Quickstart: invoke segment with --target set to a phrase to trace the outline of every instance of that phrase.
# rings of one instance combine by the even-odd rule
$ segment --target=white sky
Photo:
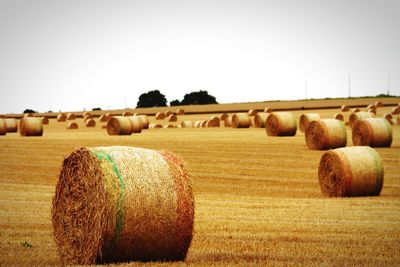
[[[400,95],[400,0],[357,1],[351,0],[328,0],[224,1],[191,0],[177,1],[98,1],[74,0],[68,1],[0,0],[0,113],[19,113],[28,108],[40,111],[64,111],[100,108],[125,108],[125,99],[128,107],[135,107],[140,94],[156,89],[166,95],[168,101],[176,99],[182,100],[185,93],[205,89],[222,103],[304,98],[305,79],[308,85],[307,96],[311,98],[348,97],[348,76],[350,72],[352,96],[374,95],[387,92],[390,73],[390,94]]]

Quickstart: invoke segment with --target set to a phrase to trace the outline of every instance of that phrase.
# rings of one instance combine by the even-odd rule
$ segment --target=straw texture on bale
[[[384,118],[388,120],[392,120],[393,118],[392,114],[390,113],[386,113],[383,115],[383,119]]]
[[[384,106],[383,102],[379,101],[377,101],[374,103],[375,107],[383,107]]]
[[[49,118],[45,116],[41,117],[41,118],[43,125],[48,125],[49,123]]]
[[[185,113],[184,109],[177,109],[176,114],[179,115],[184,115]]]
[[[230,116],[226,113],[222,113],[220,116],[220,120],[224,120]]]
[[[232,127],[232,117],[227,117],[224,121],[224,127]]]
[[[309,113],[307,114],[303,114],[300,116],[299,127],[301,132],[305,132],[306,128],[309,123],[313,121],[319,120],[321,119],[319,114],[317,113]]]
[[[17,132],[18,130],[18,124],[16,119],[14,118],[8,118],[4,119],[4,121],[6,126],[7,132]]]
[[[164,128],[174,128],[176,127],[172,124],[168,124],[164,125]]]
[[[131,135],[132,133],[132,120],[127,117],[119,116],[115,116],[110,119],[107,123],[107,131],[109,135]]]
[[[162,128],[164,127],[160,124],[156,123],[150,123],[149,125],[149,129]]]
[[[19,124],[20,132],[20,136],[42,136],[43,134],[43,124],[41,118],[35,117],[25,117],[20,120],[20,126]]]
[[[72,113],[68,113],[67,116],[67,120],[75,120],[76,119],[76,115]]]
[[[141,133],[142,129],[142,123],[141,119],[137,116],[131,116],[129,117],[132,123],[131,126],[132,124],[132,133]]]
[[[56,187],[56,191],[52,203],[52,221],[55,239],[60,257],[63,264],[87,264],[132,261],[154,261],[158,260],[165,261],[184,260],[191,242],[193,231],[194,207],[194,200],[189,177],[183,162],[170,152],[127,147],[98,147],[96,148],[79,148],[75,150],[64,160]]]
[[[200,128],[201,120],[196,120],[198,121],[195,121],[193,125],[194,125],[194,128]]]
[[[194,126],[193,122],[191,121],[182,121],[181,123],[181,127],[184,128],[193,128]]]
[[[167,117],[172,114],[174,113],[171,111],[166,111],[165,114],[166,118]]]
[[[269,114],[270,113],[259,113],[255,116],[254,117],[254,127],[259,128],[265,128],[266,121]]]
[[[220,127],[220,121],[218,117],[214,117],[206,121],[206,127]]]
[[[109,118],[106,114],[102,114],[101,116],[100,114],[99,121],[102,122],[107,122]]]
[[[334,119],[320,119],[322,120],[314,121],[310,122],[307,127],[305,133],[305,137],[306,143],[309,149],[314,150],[321,150],[332,149],[341,147],[345,147],[347,143],[347,134],[344,122]]]
[[[392,110],[392,114],[396,115],[399,114],[400,114],[400,106],[396,106],[398,107],[394,107]]]
[[[148,129],[149,127],[149,121],[147,115],[136,115],[140,120],[141,121],[142,129]]]
[[[0,135],[6,135],[7,131],[5,120],[2,118],[0,118]]]
[[[60,113],[59,115],[58,113],[57,120],[59,122],[65,122],[67,118],[67,117],[64,113]]]
[[[85,122],[85,126],[88,127],[95,127],[96,125],[96,121],[94,119],[90,118],[91,119],[87,119]]]
[[[265,113],[272,113],[273,111],[273,109],[269,107],[266,107],[264,110]]]
[[[344,112],[345,112],[349,111],[350,107],[346,105],[342,105],[341,107],[341,111]]]
[[[176,122],[177,120],[177,116],[174,114],[170,114],[167,118],[168,121],[171,122]]]
[[[352,113],[349,118],[349,122],[350,126],[353,126],[355,122],[369,118],[371,118],[375,115],[369,112],[358,112],[356,113]]]
[[[393,134],[392,127],[386,119],[382,118],[369,118],[357,122],[353,125],[352,132],[352,138],[354,146],[360,146],[383,147],[390,147],[392,142],[392,138]]]
[[[93,119],[93,116],[89,114],[90,115],[85,115],[83,118],[84,122],[85,122],[90,119]]]
[[[128,111],[124,111],[122,114],[122,116],[132,116],[133,114],[132,113]]]
[[[248,112],[249,117],[250,116],[254,116],[258,114],[258,112],[256,110],[252,109],[251,108]]]
[[[383,170],[382,160],[377,151],[367,146],[357,146],[353,147],[339,148],[325,152],[321,158],[318,170],[319,183],[323,195],[331,197],[373,196],[380,194],[383,184],[384,175]]]
[[[207,120],[201,120],[199,128],[200,127],[201,128],[205,128],[207,123]]]
[[[166,118],[164,117],[166,117],[164,112],[159,112],[155,114],[155,119],[158,120],[162,120]]]
[[[344,121],[344,115],[340,113],[336,113],[335,115],[334,113],[334,119],[341,120],[339,121]]]
[[[232,128],[249,128],[251,125],[251,120],[248,114],[246,113],[237,113],[232,116],[231,124]]]
[[[274,112],[276,113],[271,113],[268,117],[266,123],[266,131],[269,136],[292,136],[296,135],[297,127],[297,123],[293,113],[289,112]]]
[[[350,110],[352,111],[350,112],[355,113],[360,112],[360,109],[358,108],[354,108]]]
[[[78,129],[78,124],[75,122],[69,122],[67,125],[67,129]]]

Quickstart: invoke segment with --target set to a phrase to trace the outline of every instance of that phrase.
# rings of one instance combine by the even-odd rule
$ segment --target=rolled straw
[[[344,112],[345,112],[349,111],[350,107],[346,105],[342,105],[341,107],[341,111]]]
[[[375,115],[369,112],[358,112],[356,113],[352,113],[349,118],[349,122],[350,126],[354,125],[355,122],[359,120],[368,119],[366,118],[371,118]]]
[[[75,122],[69,122],[67,125],[67,129],[78,129],[78,124]]]
[[[76,115],[73,113],[68,113],[67,116],[67,120],[75,120],[76,119]]]
[[[184,109],[177,109],[176,114],[179,115],[184,115],[185,113]]]
[[[251,120],[248,114],[246,113],[237,113],[232,116],[232,128],[249,128],[251,125]]]
[[[250,116],[254,116],[258,114],[258,112],[256,110],[252,109],[251,108],[248,112],[249,117]]]
[[[258,113],[258,114],[254,116],[254,127],[259,128],[265,128],[266,121],[269,114],[270,113]]]
[[[156,123],[150,123],[149,125],[149,129],[163,128],[164,127],[160,124]]]
[[[184,128],[193,128],[194,126],[193,122],[191,121],[182,121],[181,123],[181,127]]]
[[[141,133],[142,131],[142,120],[137,116],[129,116],[128,118],[131,120],[132,124],[131,123],[132,129],[132,133]]]
[[[226,113],[222,113],[220,116],[220,120],[224,120],[230,116]]]
[[[344,117],[343,114],[339,113],[335,113],[337,114],[334,114],[334,119],[341,120],[339,121],[344,121]]]
[[[7,132],[17,132],[18,130],[18,124],[16,119],[14,118],[8,118],[4,119],[4,121],[6,126]]]
[[[305,133],[305,137],[306,143],[309,149],[316,150],[323,150],[337,148],[341,147],[345,147],[347,143],[347,134],[345,126],[343,122],[339,120],[333,119],[320,119],[322,120],[314,121],[310,122],[307,127]]]
[[[170,114],[167,118],[168,121],[171,122],[176,122],[177,120],[177,116],[174,114]]]
[[[172,124],[167,124],[162,127],[164,128],[174,128],[176,127]]]
[[[289,112],[274,112],[276,113],[271,113],[268,117],[266,123],[266,131],[269,136],[293,136],[296,134],[297,128],[297,123],[293,113]]]
[[[41,117],[41,118],[43,125],[48,125],[49,123],[49,118],[45,116]]]
[[[52,204],[52,221],[55,239],[62,264],[67,265],[131,261],[165,261],[184,260],[191,242],[193,231],[194,207],[194,200],[189,177],[183,162],[170,152],[128,147],[97,147],[95,148],[79,148],[73,151],[68,157],[64,159]]]
[[[373,104],[377,107],[383,107],[384,106],[383,102],[379,101],[377,101]]]
[[[100,114],[99,121],[102,122],[106,122],[110,119],[109,118],[106,114],[102,114],[101,116]]]
[[[141,121],[142,127],[142,129],[148,129],[149,127],[149,121],[147,115],[137,115]]]
[[[307,126],[311,121],[320,120],[321,118],[319,114],[317,113],[310,113],[306,114],[302,114],[300,117],[299,126],[301,132],[305,132]]]
[[[392,136],[393,134],[392,127],[386,119],[382,118],[369,118],[361,121],[357,121],[353,126],[352,131],[352,138],[354,146],[360,146],[383,147],[390,147],[392,142]]]
[[[20,127],[20,136],[42,136],[43,134],[43,124],[41,118],[37,117],[25,117],[20,120],[19,129]]]
[[[224,123],[224,127],[232,127],[232,117],[227,117],[226,119],[225,117]]]
[[[220,121],[218,117],[214,117],[206,121],[206,126],[204,127],[220,127]]]
[[[383,178],[384,178],[382,161],[380,156],[373,148],[366,146],[357,146],[353,147],[339,148],[325,152],[321,158],[319,165],[318,174],[320,187],[323,195],[331,197],[373,196],[380,194],[383,184]]]
[[[158,120],[162,120],[166,118],[164,117],[166,117],[164,112],[159,112],[155,114],[155,119]]]
[[[266,107],[264,110],[265,113],[272,113],[273,111],[273,109],[269,107]]]
[[[133,114],[132,113],[128,111],[124,111],[122,114],[122,116],[129,117],[133,116]]]
[[[85,120],[85,126],[88,127],[95,127],[96,125],[96,121],[92,118],[87,118],[89,119]]]
[[[59,113],[61,114],[58,114],[57,118],[57,122],[65,122],[67,118],[67,116],[63,113]]]
[[[128,117],[118,116],[113,116],[107,123],[107,131],[109,135],[131,135],[133,130],[132,127],[132,121]]]
[[[393,107],[392,110],[392,114],[395,115],[400,114],[400,106],[396,106],[398,107]]]
[[[3,118],[0,118],[0,135],[6,135],[7,131],[7,129],[5,121]]]

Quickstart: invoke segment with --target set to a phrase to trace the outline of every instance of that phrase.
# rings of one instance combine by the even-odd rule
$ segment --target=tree
[[[29,113],[35,113],[37,112],[31,109],[25,109],[23,112],[24,114]]]
[[[181,102],[180,101],[176,99],[177,100],[170,101],[170,106],[180,106],[181,104]]]
[[[182,101],[182,105],[194,105],[213,104],[218,104],[215,97],[208,94],[208,93],[209,92],[200,90],[201,91],[196,92],[188,93],[190,94],[185,94],[184,98]]]
[[[164,95],[158,90],[154,90],[146,93],[141,94],[137,103],[137,108],[148,107],[154,107],[167,106],[167,101]]]
[[[96,108],[92,108],[92,111],[101,111],[102,109],[98,107]]]

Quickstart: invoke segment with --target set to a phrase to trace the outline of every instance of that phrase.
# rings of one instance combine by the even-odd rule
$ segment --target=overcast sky
[[[351,74],[351,96],[375,95],[387,92],[390,73],[390,93],[400,95],[400,0],[357,1],[349,0],[316,1],[293,0],[259,1],[223,1],[191,0],[177,1],[98,1],[75,0],[70,1],[0,0],[0,113],[20,113],[26,108],[42,111],[72,111],[99,107],[103,109],[126,107],[135,107],[140,94],[156,88],[166,95],[168,101],[182,99],[185,93],[205,89],[223,103],[305,98],[305,80],[307,80],[307,94],[308,98],[348,97],[348,74]]]

